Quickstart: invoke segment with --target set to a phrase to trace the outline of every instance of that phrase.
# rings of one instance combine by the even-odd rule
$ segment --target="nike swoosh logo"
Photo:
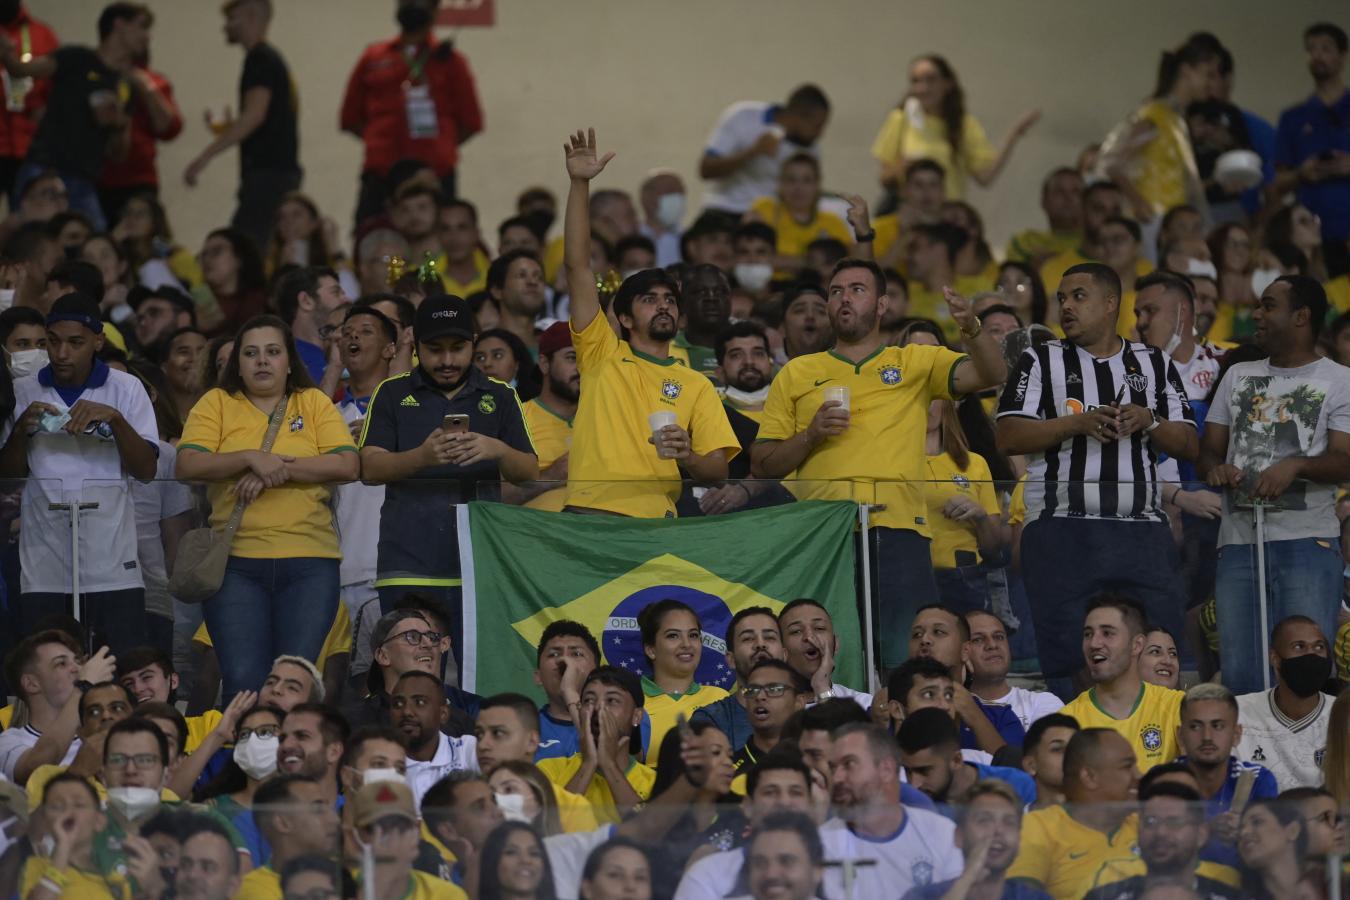
[[[1080,859],[1088,855],[1086,851],[1083,852],[1073,853],[1072,852],[1067,855],[1070,860],[1075,860]]]
[[[818,387],[834,379],[826,378],[828,379],[818,380],[814,381],[814,386]]]
[[[625,357],[620,359],[622,362],[636,364],[636,360],[629,358]]]

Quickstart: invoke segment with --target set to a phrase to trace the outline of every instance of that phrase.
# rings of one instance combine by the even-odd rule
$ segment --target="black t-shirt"
[[[129,100],[129,89],[119,74],[106,66],[94,50],[79,46],[63,46],[51,53],[57,65],[45,110],[29,150],[28,161],[91,180],[97,180],[104,166],[105,149],[111,132],[97,124],[92,99],[101,94],[124,108]]]
[[[240,106],[242,110],[245,95],[251,88],[264,87],[271,92],[266,115],[261,125],[240,144],[241,170],[299,171],[298,150],[297,101],[287,65],[277,50],[265,42],[260,43],[247,53],[240,81]]]

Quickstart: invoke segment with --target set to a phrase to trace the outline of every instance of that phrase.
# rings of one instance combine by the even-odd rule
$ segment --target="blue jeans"
[[[1219,549],[1216,582],[1216,597],[1222,682],[1237,695],[1262,690],[1266,660],[1261,657],[1261,634],[1269,635],[1277,623],[1291,615],[1304,615],[1316,621],[1329,641],[1334,639],[1342,589],[1343,561],[1336,538],[1283,540],[1265,542],[1267,613],[1265,622],[1260,621],[1255,545],[1227,545]]]
[[[257,559],[230,556],[221,589],[204,603],[204,617],[219,661],[225,704],[243,690],[258,690],[269,673],[273,660],[279,655],[294,655],[315,661],[334,622],[339,598],[339,560],[326,558]]]
[[[68,208],[82,213],[89,218],[95,232],[104,232],[109,228],[94,183],[83,177],[67,172],[57,172],[66,187]],[[44,172],[47,167],[33,163],[23,163],[16,176],[11,197],[11,208],[17,208],[17,199],[32,180]]]

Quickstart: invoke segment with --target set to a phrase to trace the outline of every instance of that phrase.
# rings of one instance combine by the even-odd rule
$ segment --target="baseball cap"
[[[548,327],[538,338],[538,349],[540,357],[551,356],[558,351],[574,345],[568,321],[557,321]]]
[[[104,327],[100,315],[99,304],[91,297],[81,292],[72,292],[64,295],[54,301],[46,318],[46,322],[48,326],[61,321],[71,321],[82,325],[96,334],[102,334]]]
[[[422,342],[445,336],[456,336],[472,341],[475,335],[474,318],[471,306],[463,298],[453,295],[441,294],[426,297],[418,307],[414,328],[415,341]]]
[[[387,817],[397,817],[416,823],[418,819],[412,791],[407,785],[396,781],[381,781],[375,783],[363,785],[356,793],[352,801],[354,822],[357,827],[365,827],[370,826]]]

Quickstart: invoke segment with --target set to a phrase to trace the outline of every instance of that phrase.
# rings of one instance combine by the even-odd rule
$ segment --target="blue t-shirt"
[[[734,693],[732,695],[695,710],[690,717],[691,721],[704,720],[709,721],[725,734],[733,748],[743,747],[753,734],[748,714]]]
[[[1230,811],[1235,794],[1239,777],[1244,770],[1253,770],[1255,774],[1249,801],[1273,798],[1279,794],[1277,780],[1272,772],[1259,764],[1246,762],[1230,756],[1228,775],[1220,791],[1206,802],[1207,818],[1212,818]],[[1200,853],[1201,860],[1238,868],[1240,861],[1234,844],[1222,842],[1216,836],[1212,836]],[[1187,764],[1187,756],[1179,756],[1175,762]]]
[[[1000,900],[1051,900],[1050,895],[1039,888],[1020,881],[1005,881]],[[940,900],[951,888],[957,879],[915,887],[904,895],[904,900]]]
[[[976,770],[978,780],[996,779],[1003,781],[1013,788],[1024,808],[1029,806],[1035,802],[1037,793],[1035,782],[1031,776],[1021,770],[1009,767],[988,765],[970,762],[963,763]],[[949,818],[956,821],[958,810],[957,806],[944,802],[940,802],[936,804],[936,811]]]
[[[540,708],[539,715],[540,743],[534,758],[534,762],[551,758],[566,758],[581,752],[576,730],[570,720],[563,721],[555,718],[549,714],[546,705]],[[651,720],[644,709],[639,726],[642,743],[642,751],[644,758],[650,744],[651,732]]]
[[[321,346],[296,338],[295,343],[297,352],[316,385],[320,383],[326,370],[327,358]]]
[[[1346,90],[1332,106],[1326,106],[1316,95],[1282,112],[1276,132],[1275,162],[1278,166],[1296,170],[1307,159],[1329,153],[1334,150],[1350,152],[1350,90]],[[1300,184],[1297,190],[1297,200],[1321,218],[1323,242],[1343,241],[1350,236],[1350,178],[1331,178],[1314,184]]]
[[[987,704],[976,697],[976,702],[1003,739],[1009,746],[1021,746],[1025,739],[1025,729],[1011,706],[997,703]],[[973,732],[963,723],[960,730],[961,736],[961,748],[966,749],[980,749]]]

